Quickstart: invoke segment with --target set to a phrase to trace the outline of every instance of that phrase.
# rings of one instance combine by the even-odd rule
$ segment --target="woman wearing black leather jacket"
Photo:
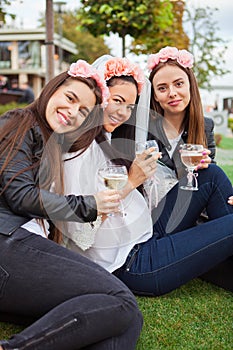
[[[134,349],[142,327],[142,318],[135,299],[127,287],[112,275],[90,261],[48,239],[49,227],[57,227],[54,231],[59,242],[59,225],[64,221],[90,222],[97,220],[97,215],[118,210],[119,202],[119,194],[112,190],[104,191],[91,196],[62,195],[62,175],[61,158],[62,152],[72,149],[73,142],[79,143],[81,149],[86,149],[98,133],[101,126],[102,109],[98,106],[107,98],[107,89],[97,72],[85,62],[80,60],[70,66],[69,71],[60,74],[48,83],[37,100],[23,109],[17,109],[7,112],[1,119],[0,172],[0,308],[1,320],[26,322],[29,326],[23,331],[7,340],[0,341],[0,349],[41,349],[45,350],[64,349]]]

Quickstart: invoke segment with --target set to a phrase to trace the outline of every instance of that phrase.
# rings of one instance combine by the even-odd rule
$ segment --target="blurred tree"
[[[189,36],[190,42],[189,50],[192,52],[195,58],[195,62],[194,71],[198,81],[199,87],[206,89],[211,90],[211,80],[213,77],[222,76],[230,72],[224,68],[224,55],[227,48],[227,41],[226,41],[216,35],[219,28],[216,21],[213,20],[214,14],[219,8],[209,8],[211,7],[202,8],[186,7],[184,14],[183,22],[187,24],[187,32]]]
[[[63,19],[63,28],[62,32],[64,37],[65,38],[75,43],[79,54],[71,56],[71,61],[70,63],[75,61],[78,59],[83,59],[91,63],[96,60],[100,56],[106,54],[110,54],[110,50],[108,46],[104,43],[104,38],[100,36],[99,37],[95,37],[86,30],[81,32],[77,26],[77,17],[79,10],[78,9],[70,11],[65,11],[62,13]],[[58,16],[61,14],[57,14],[54,10],[54,30],[57,34],[59,31],[59,20]],[[39,22],[41,26],[45,26],[45,21],[44,16],[41,12]]]
[[[10,16],[13,19],[15,19],[16,16],[13,14],[7,12],[6,8],[9,4],[10,6],[12,2],[13,1],[15,0],[0,0],[0,27],[2,27],[6,22],[6,16]]]
[[[83,59],[91,63],[99,57],[99,56],[110,53],[110,50],[104,41],[104,38],[99,36],[95,37],[90,33],[86,30],[81,32],[77,27],[77,18],[79,10],[69,11],[64,13],[63,18],[63,33],[64,37],[70,40],[76,44],[78,51],[78,55],[73,57],[73,60]],[[57,21],[55,19],[55,30],[57,25]]]
[[[179,0],[171,2],[172,8],[171,7],[172,17],[172,21],[168,24],[158,26],[158,22],[154,22],[154,27],[153,27],[145,33],[141,35],[136,39],[132,42],[132,46],[131,51],[137,54],[146,54],[155,52],[159,51],[162,47],[169,46],[175,46],[181,49],[188,49],[189,45],[189,39],[183,28],[183,22],[182,22],[184,10],[184,1]],[[161,6],[166,6],[165,4],[161,4]]]
[[[86,28],[93,36],[104,35],[110,35],[110,33],[117,33],[122,40],[122,56],[125,56],[125,41],[126,35],[129,35],[135,39],[141,36],[146,36],[148,32],[153,32],[155,27],[155,22],[157,28],[165,28],[172,23],[173,16],[171,11],[172,7],[171,1],[167,0],[109,0],[108,3],[104,0],[79,0],[82,5],[79,10],[77,19],[80,24],[80,29]]]

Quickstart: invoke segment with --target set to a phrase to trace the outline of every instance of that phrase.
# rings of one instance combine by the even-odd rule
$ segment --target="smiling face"
[[[183,118],[185,114],[185,110],[188,105],[190,101],[190,85],[189,80],[187,74],[183,70],[176,66],[172,65],[166,65],[159,69],[156,73],[152,81],[154,91],[154,95],[155,99],[160,105],[164,111],[164,117],[179,116]]]
[[[93,91],[84,83],[78,80],[72,79],[68,79],[65,84],[59,87],[55,93],[53,94],[48,102],[46,110],[46,119],[52,130],[58,133],[65,133],[76,130],[80,126],[91,111],[94,107],[96,102],[96,97]]]
[[[110,96],[109,101],[108,99],[108,104],[104,111],[104,127],[107,132],[112,132],[118,127],[130,118],[133,109],[136,101],[137,95],[137,88],[133,83],[124,81],[125,80],[118,80],[120,81],[113,86],[109,86]]]

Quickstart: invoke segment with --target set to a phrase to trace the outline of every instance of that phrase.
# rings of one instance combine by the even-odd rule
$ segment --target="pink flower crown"
[[[105,63],[104,78],[106,81],[110,79],[115,76],[119,77],[122,76],[132,76],[135,80],[137,84],[138,90],[138,94],[140,94],[142,90],[145,80],[145,76],[143,70],[136,64],[131,62],[126,58],[121,58],[115,57],[111,59],[110,59]]]
[[[71,76],[73,77],[77,77],[90,78],[94,79],[101,90],[102,94],[102,106],[105,107],[109,98],[110,95],[109,90],[104,79],[101,76],[97,70],[85,61],[80,59],[76,62],[71,64],[69,69],[67,73]]]
[[[161,49],[158,53],[149,55],[147,66],[150,71],[161,62],[166,62],[169,60],[167,59],[177,60],[177,61],[182,67],[187,68],[193,68],[194,58],[192,54],[186,50],[179,50],[175,47],[172,47],[168,46],[166,47]]]

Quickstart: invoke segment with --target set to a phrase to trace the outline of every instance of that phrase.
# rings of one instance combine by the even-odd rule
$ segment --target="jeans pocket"
[[[130,271],[131,267],[135,260],[137,256],[137,254],[140,248],[140,244],[136,244],[131,250],[129,254],[128,255],[128,256],[124,265],[124,269],[128,272]]]
[[[0,298],[2,298],[3,297],[6,284],[9,277],[9,275],[5,269],[3,269],[0,265]]]

